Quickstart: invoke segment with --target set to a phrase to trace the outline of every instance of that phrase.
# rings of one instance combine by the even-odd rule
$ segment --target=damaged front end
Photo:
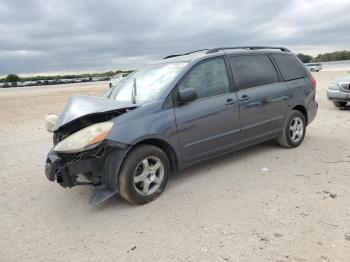
[[[64,110],[59,116],[49,114],[46,118],[46,124],[47,130],[53,132],[54,147],[48,154],[45,166],[45,171],[47,178],[51,181],[55,181],[65,188],[69,188],[78,185],[92,185],[96,187],[95,193],[91,199],[92,202],[99,203],[118,192],[115,179],[121,164],[129,148],[129,145],[108,140],[108,135],[115,124],[112,119],[137,107],[135,104],[127,105],[121,105],[113,101],[94,97],[82,96],[76,96],[71,98]]]
[[[90,150],[77,153],[59,153],[52,150],[48,154],[45,167],[46,176],[51,181],[57,181],[63,188],[72,187],[76,185],[83,185],[88,184],[97,185],[101,184],[101,180],[105,155],[113,149],[104,143]]]
[[[65,188],[70,188],[77,185],[92,185],[96,187],[96,189],[90,201],[97,204],[109,198],[118,192],[115,179],[116,175],[125,156],[129,149],[128,145],[106,140],[94,148],[83,152],[73,153],[61,153],[51,150],[48,155],[45,166],[45,172],[48,180],[55,181]]]

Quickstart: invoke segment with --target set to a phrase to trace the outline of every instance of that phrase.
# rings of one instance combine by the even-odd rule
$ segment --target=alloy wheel
[[[303,137],[304,129],[304,125],[303,121],[300,117],[297,117],[293,118],[290,124],[289,130],[289,134],[291,141],[295,143],[299,142],[302,137]]]
[[[134,172],[133,177],[134,183],[134,187],[137,192],[142,195],[151,195],[158,190],[161,185],[163,181],[164,175],[164,166],[161,160],[157,157],[153,156],[149,156],[141,161],[137,166]]]

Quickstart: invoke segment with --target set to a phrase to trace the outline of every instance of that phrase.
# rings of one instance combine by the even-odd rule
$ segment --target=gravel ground
[[[0,261],[224,261],[350,261],[350,110],[339,110],[326,100],[325,91],[330,80],[345,75],[345,71],[314,73],[318,81],[317,94],[319,109],[317,118],[308,128],[304,143],[296,149],[284,149],[272,142],[266,143],[233,153],[194,167],[170,179],[167,188],[157,200],[144,206],[133,206],[116,196],[98,206],[89,205],[88,200],[93,190],[89,187],[76,187],[72,189],[65,189],[47,180],[44,174],[44,164],[47,153],[52,145],[51,135],[45,131],[43,118],[45,114],[60,112],[69,96],[76,93],[95,95],[107,92],[107,83],[89,83],[42,88],[0,89],[0,248]]]

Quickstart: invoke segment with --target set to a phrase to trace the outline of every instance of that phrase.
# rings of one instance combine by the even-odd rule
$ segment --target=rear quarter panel
[[[307,112],[307,118],[308,124],[313,121],[316,115],[317,109],[317,104],[315,100],[315,96],[316,92],[312,85],[310,80],[308,76],[304,78],[288,81],[287,83],[291,100],[291,108],[294,108],[296,106],[301,105],[305,107]]]
[[[288,85],[288,94],[290,106],[290,109],[292,109],[296,106],[302,106],[306,109],[307,113],[307,124],[311,123],[315,119],[318,107],[318,105],[315,99],[316,91],[312,84],[311,79],[312,75],[308,69],[295,54],[291,54],[298,62],[304,70],[306,75],[305,77],[284,82]]]

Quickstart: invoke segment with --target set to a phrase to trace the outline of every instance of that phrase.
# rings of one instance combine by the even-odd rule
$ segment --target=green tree
[[[9,82],[16,82],[20,81],[20,77],[18,75],[14,74],[10,74],[6,77],[6,81]]]
[[[312,60],[312,56],[305,54],[300,53],[296,55],[298,56],[297,57],[304,63],[308,63]]]
[[[107,76],[111,76],[110,77],[115,75],[116,74],[112,71],[107,71],[109,72],[105,72],[106,77]]]

